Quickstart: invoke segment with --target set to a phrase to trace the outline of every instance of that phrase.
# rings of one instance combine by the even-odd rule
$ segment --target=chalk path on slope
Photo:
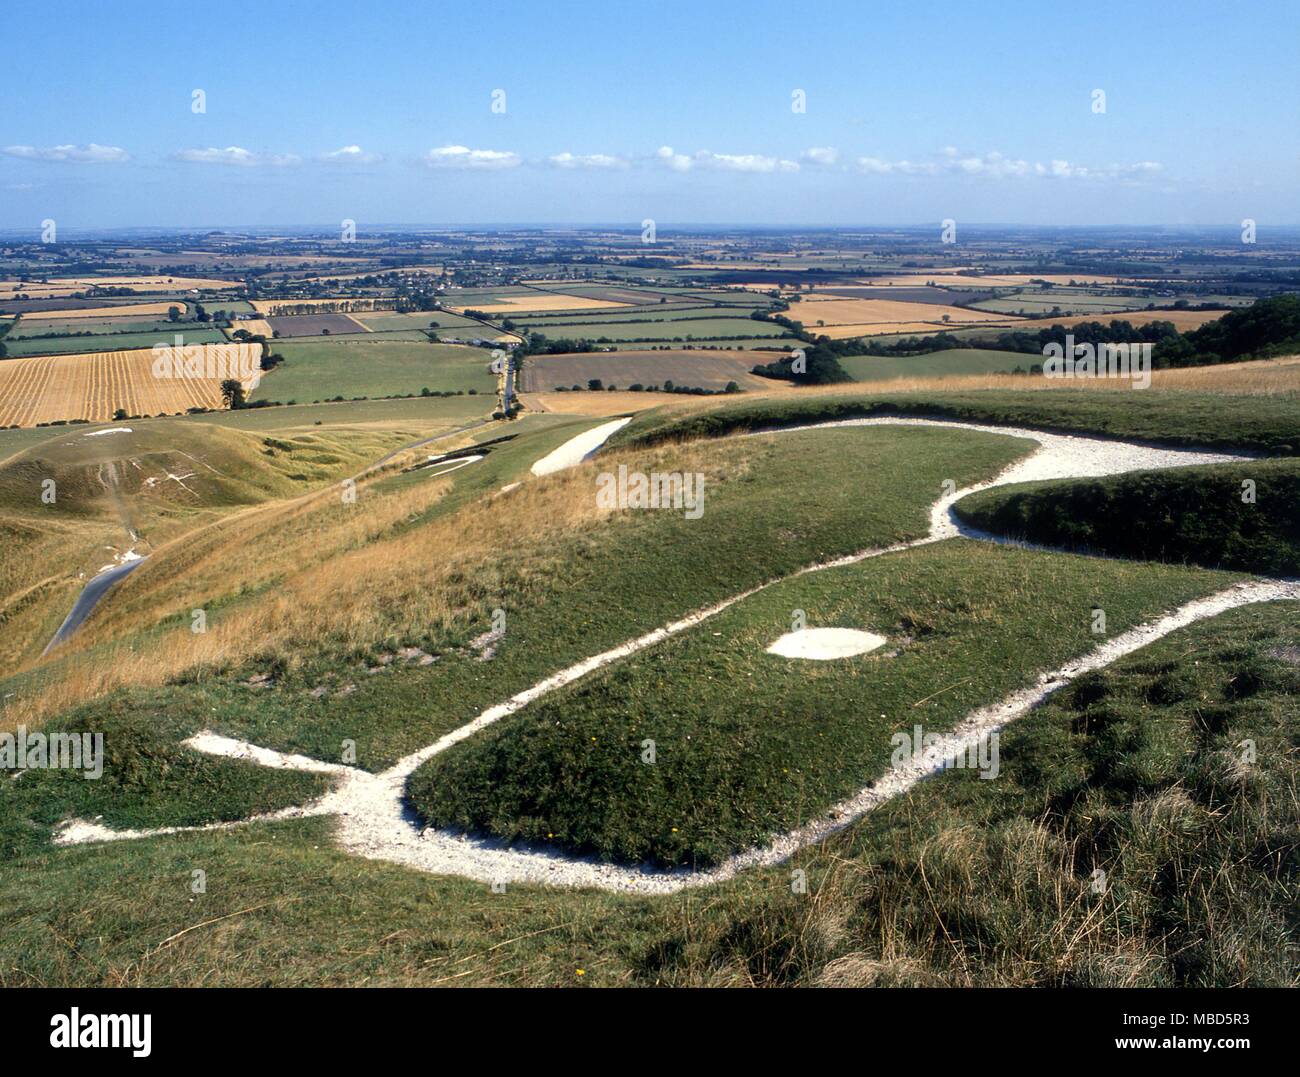
[[[1082,673],[1102,667],[1182,627],[1242,605],[1277,600],[1300,600],[1300,582],[1268,580],[1240,584],[1182,607],[1112,639],[1081,658],[1040,676],[1038,682],[970,715],[908,766],[894,769],[827,811],[825,818],[733,856],[709,871],[616,865],[559,851],[422,826],[405,799],[405,781],[422,763],[538,699],[598,669],[643,650],[704,621],[781,580],[771,580],[557,672],[377,774],[311,760],[305,761],[342,778],[335,790],[308,804],[235,822],[148,830],[115,830],[84,820],[69,821],[55,836],[56,845],[128,839],[173,833],[225,829],[255,821],[336,814],[336,843],[348,852],[433,873],[461,875],[486,882],[538,883],[644,893],[663,893],[720,882],[747,868],[780,863],[801,848],[850,825],[871,808],[902,793],[943,767],[943,762],[1024,713]],[[931,506],[930,532],[920,539],[863,551],[800,569],[783,580],[964,535],[982,539],[994,538],[964,527],[952,512],[953,503],[971,493],[1001,485],[1045,479],[1094,477],[1131,471],[1259,459],[1250,453],[1214,453],[1160,448],[1124,441],[953,421],[880,417],[792,427],[784,431],[879,425],[936,426],[1027,438],[1039,447],[989,481],[946,493]],[[184,743],[208,754],[303,770],[303,759],[204,732]],[[593,451],[584,439],[603,430],[602,442],[626,422],[622,420],[589,430],[565,445],[583,442],[567,453],[573,467]]]

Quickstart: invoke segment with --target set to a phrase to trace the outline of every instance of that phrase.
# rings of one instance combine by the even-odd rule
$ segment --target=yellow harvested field
[[[622,415],[662,405],[665,401],[665,394],[657,393],[621,391],[589,392],[562,392],[519,393],[518,398],[527,411],[537,412],[601,416]]]
[[[93,422],[110,421],[118,408],[130,415],[173,414],[193,407],[222,408],[221,381],[235,376],[250,390],[260,380],[260,344],[213,344],[39,357],[0,360],[0,426],[28,426],[59,420],[84,419]]]
[[[19,292],[33,298],[62,298],[95,287],[129,288],[138,291],[162,291],[200,289],[212,290],[242,288],[244,282],[214,279],[162,276],[117,276],[85,278],[58,278],[45,282],[0,280],[0,298],[11,298]]]
[[[862,324],[851,324],[821,327],[810,323],[805,324],[809,332],[835,340],[859,337],[904,334],[931,335],[954,327],[943,323],[925,322],[885,322],[866,325]],[[995,326],[1003,323],[988,323]]]
[[[38,312],[24,315],[24,324],[58,322],[73,319],[115,318],[144,316],[149,317],[166,316],[170,308],[178,307],[183,315],[187,312],[187,304],[183,301],[178,300],[171,302],[129,304],[125,305]]]
[[[232,322],[226,332],[229,337],[233,338],[234,333],[238,330],[245,330],[251,335],[264,335],[269,341],[274,335],[272,328],[265,319],[245,319]]]
[[[1180,332],[1190,331],[1224,316],[1228,311],[1153,310],[1149,311],[1133,311],[1018,320],[1017,328],[1029,330],[1054,325],[1060,325],[1067,328],[1086,322],[1097,321],[1108,323],[1113,320],[1126,321],[1137,327],[1156,321],[1171,321]]]
[[[868,326],[880,323],[925,322],[944,324],[958,325],[1016,321],[1008,315],[935,304],[873,299],[811,299],[806,296],[803,301],[791,304],[785,316],[801,321],[812,331],[819,320],[829,326],[850,324]]]
[[[460,313],[467,309],[479,310],[488,313],[514,313],[626,307],[630,304],[559,293],[548,295],[537,294],[503,297],[491,303],[476,302],[460,306],[447,305],[447,309]]]

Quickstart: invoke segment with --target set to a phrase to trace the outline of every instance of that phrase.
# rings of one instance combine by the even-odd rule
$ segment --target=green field
[[[174,323],[165,320],[143,319],[122,320],[116,319],[84,319],[59,322],[41,323],[22,319],[5,338],[13,340],[45,336],[73,335],[80,333],[105,336],[120,333],[158,333],[161,339],[170,339],[170,335],[191,329],[198,330],[212,327],[191,321]]]
[[[1027,370],[1032,363],[1041,362],[1041,356],[1007,351],[979,349],[950,349],[943,351],[914,356],[852,356],[839,358],[840,365],[857,381],[865,382],[907,377],[940,377],[954,375],[977,374],[1012,371],[1017,367]]]
[[[157,344],[172,345],[176,334],[181,334],[185,344],[222,343],[227,339],[220,331],[210,328],[193,328],[193,322],[183,325],[168,326],[163,332],[119,333],[27,339],[6,337],[5,346],[9,355],[14,357],[151,348]]]
[[[489,371],[490,353],[484,349],[427,343],[376,341],[349,338],[324,341],[278,341],[274,348],[286,360],[264,376],[252,399],[307,402],[327,400],[340,395],[346,398],[394,396],[419,393],[424,387],[434,391],[474,390],[482,395],[495,393],[496,377]]]

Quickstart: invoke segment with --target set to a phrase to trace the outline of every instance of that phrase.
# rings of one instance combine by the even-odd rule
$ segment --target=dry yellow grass
[[[178,307],[183,315],[187,312],[187,304],[183,301],[131,304],[57,311],[38,312],[24,315],[22,324],[43,324],[74,319],[82,319],[165,316],[172,307]]]
[[[8,298],[20,293],[36,298],[61,298],[95,287],[129,288],[142,292],[199,289],[216,290],[242,288],[243,282],[216,279],[162,276],[116,276],[106,277],[55,278],[45,282],[0,280],[0,298]]]
[[[237,376],[250,390],[260,377],[260,344],[215,344],[190,346],[23,358],[0,361],[0,426],[30,426],[57,420],[84,419],[93,422],[110,421],[118,408],[135,415],[185,412],[189,407],[222,408],[220,385],[223,378]],[[194,363],[195,376],[173,373],[183,363]]]
[[[477,302],[460,305],[446,304],[448,309],[458,313],[471,309],[491,313],[533,312],[626,307],[630,304],[558,293],[547,295],[540,294],[503,297],[492,303]]]
[[[443,498],[452,480],[436,480],[381,493],[367,482],[359,483],[356,505],[343,506],[336,486],[296,500],[246,510],[158,548],[144,566],[118,586],[112,602],[63,648],[41,691],[11,702],[3,714],[3,726],[32,725],[75,704],[120,687],[160,685],[186,670],[223,668],[261,654],[280,653],[292,664],[313,647],[336,653],[384,645],[403,635],[432,633],[480,609],[484,594],[525,593],[555,570],[562,538],[587,534],[607,515],[590,495],[595,463],[524,484],[510,494],[508,510],[490,497],[413,529],[408,521]],[[156,644],[139,650],[114,643],[130,633],[154,627],[170,614],[215,604],[223,610],[201,635],[178,628]],[[721,460],[715,446],[703,445],[647,450],[645,468],[672,456],[673,468],[703,472],[713,480],[735,469],[738,460]],[[222,601],[266,589],[257,603]]]

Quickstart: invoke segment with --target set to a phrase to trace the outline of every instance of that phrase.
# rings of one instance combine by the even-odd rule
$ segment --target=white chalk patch
[[[450,473],[468,465],[483,459],[483,455],[470,455],[472,456],[459,457],[447,462],[445,467],[443,464],[430,465],[442,468],[436,471],[428,471],[426,474],[430,477],[440,477]]]
[[[132,428],[111,428],[104,430],[89,432],[84,435],[86,437],[96,437],[110,434],[123,433],[133,433]]]
[[[569,440],[531,466],[532,475],[545,475],[576,466],[599,448],[606,440],[630,421],[630,416],[602,424],[586,431]]]
[[[780,637],[767,649],[767,653],[790,658],[824,661],[850,657],[870,652],[882,646],[886,641],[885,637],[860,630],[843,628],[811,628],[790,632]]]

